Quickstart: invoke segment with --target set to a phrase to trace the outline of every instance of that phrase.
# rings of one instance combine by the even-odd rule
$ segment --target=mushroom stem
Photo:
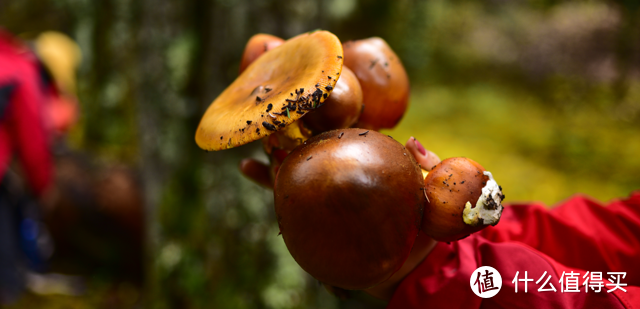
[[[502,193],[501,188],[494,179],[490,171],[485,171],[482,173],[490,178],[482,189],[482,194],[478,199],[474,208],[468,200],[466,204],[462,216],[465,223],[472,226],[485,225],[495,225],[499,222],[503,208],[501,202],[504,196]]]

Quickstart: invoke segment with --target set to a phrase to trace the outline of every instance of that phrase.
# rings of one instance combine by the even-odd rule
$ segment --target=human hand
[[[417,162],[424,170],[429,171],[437,164],[441,162],[440,158],[434,153],[430,151],[425,149],[418,140],[414,137],[410,137],[405,146],[407,149],[413,156]]]
[[[239,170],[240,168],[241,173],[251,180],[260,185],[273,190],[273,184],[270,178],[269,171],[269,166],[257,160],[250,158],[244,158],[240,163]]]

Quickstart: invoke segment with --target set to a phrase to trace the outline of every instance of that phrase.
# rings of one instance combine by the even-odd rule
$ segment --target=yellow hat
[[[76,95],[76,70],[81,61],[82,55],[78,44],[65,34],[53,31],[42,32],[35,40],[34,43],[36,52],[44,64],[49,70],[53,77],[59,90],[64,93]]]

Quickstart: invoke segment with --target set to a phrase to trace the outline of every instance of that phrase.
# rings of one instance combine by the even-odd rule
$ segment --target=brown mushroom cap
[[[250,64],[267,51],[279,46],[284,43],[284,40],[278,37],[272,35],[266,34],[256,34],[250,38],[245,47],[242,57],[240,65],[239,72],[242,73]]]
[[[481,165],[471,159],[460,157],[444,159],[432,169],[424,180],[427,194],[429,200],[427,204],[422,222],[422,229],[426,234],[439,241],[454,241],[465,237],[486,227],[482,225],[474,227],[464,223],[462,215],[468,201],[474,205],[482,193],[482,189],[489,178],[483,174],[485,170]]]
[[[342,70],[342,46],[336,36],[326,31],[316,31],[298,35],[276,48],[265,53],[247,67],[245,71],[211,103],[200,122],[195,138],[198,146],[206,150],[220,150],[236,147],[264,137],[287,126],[324,102],[335,86],[336,80]]]
[[[423,180],[421,170],[414,159],[401,144],[386,135],[362,129],[342,129],[326,132],[311,138],[291,152],[280,167],[274,189],[276,213],[281,233],[290,252],[302,268],[321,282],[347,289],[365,289],[376,285],[386,280],[402,266],[410,252],[418,232],[426,199],[423,189]]]
[[[306,115],[302,119],[305,125],[315,133],[319,133],[336,129],[347,128],[356,123],[361,114],[363,106],[363,99],[362,90],[358,80],[354,73],[347,67],[343,65],[343,69],[335,88],[323,106]]]
[[[408,105],[409,91],[409,80],[406,72],[399,58],[382,38],[375,37],[367,39],[344,42],[345,63],[357,76],[363,91],[364,110],[358,121],[357,127],[377,130],[383,128],[393,128],[401,119]]]

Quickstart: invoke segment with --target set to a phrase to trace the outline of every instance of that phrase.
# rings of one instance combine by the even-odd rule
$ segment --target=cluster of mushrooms
[[[402,117],[408,105],[409,81],[401,61],[383,39],[377,38],[341,43],[335,35],[326,31],[316,31],[302,34],[285,41],[272,35],[258,34],[250,39],[243,55],[239,77],[213,101],[205,113],[196,132],[196,142],[202,149],[215,151],[236,147],[260,139],[270,159],[270,167],[264,167],[264,183],[274,188],[275,209],[281,234],[291,254],[302,268],[321,282],[345,289],[366,289],[382,283],[398,271],[409,255],[420,230],[438,241],[455,241],[498,222],[502,211],[503,190],[482,166],[468,158],[449,158],[432,167],[421,167],[403,145],[376,130],[394,127]]]

